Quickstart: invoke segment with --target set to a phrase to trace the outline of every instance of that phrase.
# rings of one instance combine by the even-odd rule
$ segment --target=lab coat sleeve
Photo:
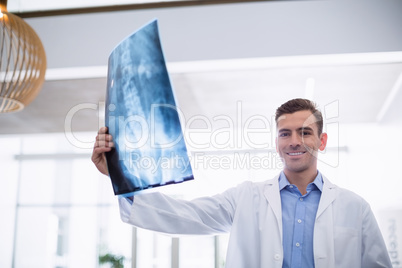
[[[362,238],[362,267],[367,268],[379,268],[381,267],[392,268],[392,266],[386,246],[374,215],[368,203],[363,212]]]
[[[234,216],[236,205],[236,198],[237,188],[232,188],[221,194],[210,197],[205,197],[196,199],[189,201],[176,199],[157,192],[139,195],[135,196],[132,205],[129,199],[123,198],[119,198],[120,213],[123,221],[138,227],[169,234],[190,235],[198,234],[203,235],[229,232]]]

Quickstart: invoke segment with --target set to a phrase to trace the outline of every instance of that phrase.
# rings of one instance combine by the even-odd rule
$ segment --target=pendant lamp
[[[46,65],[46,55],[42,44],[39,38],[33,29],[25,22],[17,16],[7,12],[7,0],[0,0],[0,113],[4,113],[20,111],[32,101],[36,97],[40,90],[45,79]]]

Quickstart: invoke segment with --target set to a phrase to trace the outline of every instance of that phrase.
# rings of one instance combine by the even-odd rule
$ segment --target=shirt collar
[[[281,171],[279,178],[279,189],[280,191],[286,187],[287,186],[291,185],[283,171]],[[316,177],[312,183],[322,192],[323,188],[323,181],[321,173],[318,171]]]

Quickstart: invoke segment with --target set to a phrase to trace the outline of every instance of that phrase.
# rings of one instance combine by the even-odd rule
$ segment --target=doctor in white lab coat
[[[245,182],[216,196],[200,198],[190,201],[178,200],[156,192],[128,198],[119,198],[121,215],[123,221],[142,228],[172,234],[213,234],[230,232],[230,236],[226,261],[226,268],[280,268],[284,267],[283,230],[281,195],[277,176],[269,181],[257,183]],[[323,177],[322,191],[315,216],[313,238],[313,263],[315,268],[363,268],[392,267],[383,239],[374,216],[368,203],[356,194],[332,184],[327,178]],[[290,184],[296,186],[303,196],[308,195],[308,186],[317,176],[317,152],[326,148],[327,135],[322,130],[322,115],[315,110],[303,108],[303,104],[312,105],[309,101],[300,99],[290,101],[278,108],[276,118],[278,132],[277,141],[277,150],[284,164],[283,172]],[[92,160],[102,173],[108,174],[103,153],[109,151],[113,146],[112,137],[106,133],[106,128],[101,128],[94,147]],[[291,265],[291,267],[302,267],[300,263]]]

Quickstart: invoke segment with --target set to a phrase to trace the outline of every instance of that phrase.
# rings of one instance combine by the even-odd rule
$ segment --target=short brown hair
[[[299,111],[303,111],[307,110],[311,112],[315,117],[318,130],[318,135],[322,135],[321,134],[323,130],[323,119],[322,114],[317,108],[316,104],[308,99],[297,98],[288,101],[277,108],[276,112],[275,117],[276,124],[278,124],[278,118],[284,114],[291,114]]]

